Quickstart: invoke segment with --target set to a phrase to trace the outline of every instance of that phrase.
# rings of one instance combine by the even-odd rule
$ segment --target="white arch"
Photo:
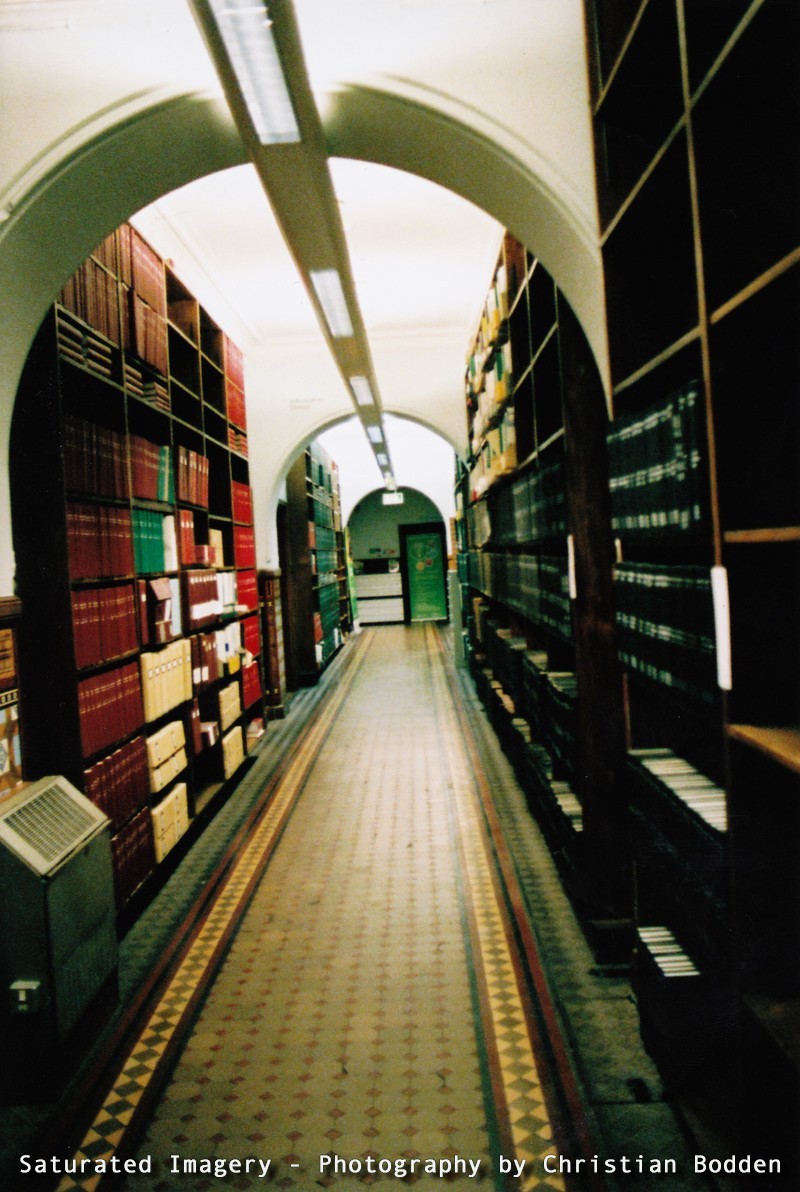
[[[27,351],[40,321],[65,279],[100,239],[131,214],[167,192],[204,175],[244,162],[243,150],[223,101],[204,94],[173,94],[151,91],[118,102],[32,157],[28,168],[5,193],[0,232],[0,461],[0,591],[12,591],[13,576],[8,485],[8,447],[13,403]],[[437,111],[406,95],[398,82],[398,94],[357,86],[336,91],[325,123],[331,152],[405,169],[442,184],[488,211],[534,248],[565,293],[585,329],[603,376],[607,376],[599,251],[567,198],[561,201],[551,185],[482,130],[469,126],[470,112]],[[450,437],[453,429],[436,425],[435,430]]]

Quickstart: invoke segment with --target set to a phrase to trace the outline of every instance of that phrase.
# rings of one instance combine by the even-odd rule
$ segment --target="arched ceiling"
[[[308,360],[315,356],[309,310],[295,298],[296,283],[271,288],[281,266],[248,213],[255,201],[246,169],[229,171],[245,157],[206,51],[184,0],[0,0],[0,293],[0,446],[5,448],[17,376],[37,322],[65,278],[107,230],[153,199],[162,200],[149,216],[157,247],[170,256],[215,317],[274,368],[283,344],[305,342]],[[295,0],[302,41],[330,152],[366,163],[384,162],[448,186],[491,212],[536,250],[572,301],[604,373],[604,341],[581,0],[398,0],[390,6],[367,0]],[[453,442],[463,435],[459,380],[465,346],[485,290],[498,231],[491,220],[462,204],[461,241],[444,207],[455,199],[391,169],[384,198],[376,197],[374,167],[349,162],[335,165],[345,224],[352,225],[354,272],[361,270],[364,305],[371,307],[381,387],[388,409],[424,418]],[[299,394],[293,379],[280,374],[279,384],[253,388],[279,415],[292,404],[315,406],[319,393]],[[287,445],[348,409],[344,394],[339,409],[296,411],[286,434]],[[232,282],[236,236],[250,226],[246,266],[261,279],[249,287]],[[264,326],[265,286],[281,296],[271,332]],[[407,303],[418,253],[428,264],[416,290],[416,318]],[[172,189],[222,168],[227,174],[165,197]],[[209,235],[203,220],[215,212],[229,229]],[[325,365],[319,361],[308,372],[324,381]],[[5,556],[0,559],[2,590],[7,589]]]

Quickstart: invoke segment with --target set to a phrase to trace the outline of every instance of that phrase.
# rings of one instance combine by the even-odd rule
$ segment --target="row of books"
[[[94,579],[130,575],[135,571],[130,512],[127,508],[101,505],[88,505],[71,502],[66,506],[67,539],[69,558],[69,573],[72,580]]]
[[[92,666],[138,650],[136,603],[132,584],[124,584],[107,587],[74,590],[71,594],[73,635],[75,664],[78,669]]]
[[[244,368],[244,356],[240,348],[225,335],[224,340],[225,353],[224,364],[226,376],[242,393],[245,389]],[[244,421],[239,424],[245,426]]]
[[[119,290],[117,279],[90,257],[85,260],[63,288],[60,295],[60,302],[69,311],[87,323],[116,345],[120,344],[120,313]]]
[[[469,582],[472,587],[570,641],[572,634],[571,607],[567,558],[558,556],[515,555],[489,551],[471,551],[469,557]]]
[[[724,790],[688,762],[668,749],[649,748],[630,750],[627,767],[628,793],[637,863],[646,874],[657,873],[656,882],[660,888],[681,889],[680,898],[690,910],[694,935],[701,940],[712,937],[727,902],[728,869],[727,834],[727,802]]]
[[[248,441],[246,432],[240,430],[233,426],[229,426],[228,431],[228,445],[231,451],[245,458],[248,456]]]
[[[129,446],[131,473],[131,490],[133,496],[173,504],[175,500],[175,490],[170,446],[154,443],[138,435],[129,435]]]
[[[186,782],[179,782],[171,789],[151,811],[155,856],[156,862],[160,863],[183,836],[189,827],[188,791]]]
[[[220,729],[224,732],[240,718],[242,712],[241,689],[237,679],[218,690],[218,717]]]
[[[616,418],[608,435],[609,470],[613,528],[621,535],[633,537],[701,532],[707,528],[709,498],[706,472],[705,415],[702,390],[699,382],[692,382],[661,402],[653,405],[641,413],[632,413]]]
[[[209,462],[208,458],[184,446],[179,446],[177,452],[177,470],[176,485],[178,502],[190,504],[204,508],[209,508]]]
[[[72,318],[64,310],[59,310],[56,320],[56,346],[59,359],[89,370],[101,377],[107,379],[113,378],[115,373],[115,358],[113,346],[100,333]]]
[[[216,633],[194,635],[189,639],[191,644],[192,683],[194,692],[199,692],[217,682],[223,673],[227,650],[226,642],[218,643]]]
[[[237,604],[240,609],[253,610],[258,609],[258,600],[257,581],[255,571],[239,571],[235,578]]]
[[[134,662],[78,681],[78,706],[82,755],[86,758],[94,756],[139,729],[144,722],[143,695],[138,664]]]
[[[256,660],[242,668],[242,706],[246,710],[252,707],[256,702],[260,702],[263,698],[263,690],[259,665]]]
[[[166,282],[163,263],[158,255],[135,229],[130,225],[124,225],[120,230],[118,246],[120,276],[152,310],[164,320],[167,316]]]
[[[117,831],[130,817],[148,802],[149,789],[146,740],[143,736],[137,736],[84,771],[83,788],[87,797],[109,817],[113,831]]]
[[[677,694],[694,702],[710,705],[716,698],[716,657],[714,611],[709,570],[695,566],[672,566],[638,563],[626,563],[615,566],[616,614],[619,657],[626,668],[672,690]]]
[[[219,572],[204,570],[187,570],[182,573],[187,624],[190,630],[206,626],[224,615],[233,615],[237,606],[237,574],[233,572]]]
[[[187,768],[186,741],[184,726],[182,720],[173,720],[151,735],[147,737],[147,763],[150,794],[157,794],[163,790]]]
[[[63,423],[65,485],[68,492],[100,496],[116,499],[126,499],[130,494],[130,489],[126,450],[126,438],[124,433],[97,424],[74,414],[67,414]]]
[[[259,619],[257,615],[250,615],[240,622],[243,648],[252,657],[258,657],[261,653],[262,646]]]
[[[148,723],[157,720],[179,705],[192,700],[192,664],[191,645],[188,639],[182,638],[157,651],[147,651],[142,653],[139,660],[144,719]]]
[[[129,356],[125,356],[123,360],[123,380],[125,388],[129,393],[156,409],[169,413],[171,408],[169,389],[165,380],[159,377],[150,375],[143,370],[142,365]]]
[[[468,402],[468,408],[474,408],[474,416],[471,429],[471,442],[473,454],[477,451],[481,438],[496,416],[501,405],[513,393],[511,344],[507,342],[500,346],[487,363],[489,367],[476,375],[468,374],[468,386],[473,400]]]
[[[130,291],[128,296],[129,322],[123,317],[123,343],[125,348],[133,353],[163,376],[169,375],[169,365],[167,326],[165,319],[149,305],[134,291]],[[123,303],[123,315],[126,310]]]
[[[113,836],[111,841],[116,903],[118,910],[123,908],[135,892],[150,875],[155,868],[155,857],[152,819],[149,807],[144,807]]]
[[[488,499],[489,533],[492,543],[499,546],[525,544],[564,536],[566,532],[566,500],[563,456],[558,455],[552,461],[533,467],[511,484],[492,491]]]
[[[517,465],[516,433],[515,412],[513,406],[508,406],[499,422],[485,433],[485,437],[480,441],[478,453],[470,473],[470,491],[472,499],[476,499],[493,486],[500,477],[509,474]]]
[[[228,731],[222,739],[223,771],[226,779],[231,777],[238,769],[244,759],[244,739],[241,725],[236,725]]]
[[[183,624],[180,594],[180,583],[177,577],[160,576],[155,578],[136,581],[137,600],[139,612],[139,641],[143,648],[162,644],[182,635]]]
[[[253,521],[252,492],[249,485],[235,480],[231,483],[232,501],[232,516],[234,521],[246,525],[252,525]]]
[[[196,564],[197,558],[195,535],[194,510],[179,509],[178,514],[178,549],[179,561],[182,566],[192,566]]]
[[[135,568],[138,573],[157,573],[167,571],[178,571],[178,551],[174,515],[166,515],[153,510],[134,508],[131,515],[131,523]]]
[[[234,525],[233,529],[234,543],[234,563],[237,569],[254,569],[256,562],[256,555],[254,531],[251,527],[242,525]]]
[[[246,409],[243,388],[234,382],[230,376],[226,376],[225,388],[227,415],[228,420],[236,426],[242,429],[246,429]]]

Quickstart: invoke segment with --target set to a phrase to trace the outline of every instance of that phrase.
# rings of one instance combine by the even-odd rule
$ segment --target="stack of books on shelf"
[[[130,495],[127,462],[126,436],[122,433],[86,420],[76,415],[69,415],[64,418],[64,455],[65,483],[67,491],[124,500]]]
[[[191,646],[188,639],[179,639],[158,651],[141,653],[139,662],[141,673],[141,689],[144,706],[144,719],[149,723],[158,719],[182,703],[190,701],[192,696]]]
[[[174,720],[165,725],[155,733],[147,737],[146,747],[150,794],[157,794],[163,790],[178,777],[187,766],[186,743],[183,722],[179,720]]]
[[[610,486],[612,505],[612,526],[620,535],[634,538],[650,535],[701,533],[708,528],[708,493],[705,460],[704,400],[699,382],[693,382],[672,395],[665,401],[651,406],[642,413],[630,413],[616,419],[608,436]]]
[[[242,712],[240,687],[238,681],[233,681],[218,691],[218,717],[221,730],[224,732],[240,718]]]
[[[64,287],[60,296],[61,304],[72,313],[98,331],[107,339],[118,345],[120,334],[120,315],[118,285],[115,277],[90,257],[80,267]],[[69,332],[68,320],[60,320],[63,331]],[[94,367],[90,360],[86,360],[87,366]]]
[[[559,777],[574,781],[576,777],[575,757],[577,729],[576,719],[577,715],[576,707],[578,691],[576,675],[570,672],[551,672],[544,675],[543,694],[543,741],[553,761],[553,773]]]
[[[254,533],[251,527],[237,524],[233,527],[234,539],[234,564],[237,569],[251,569],[255,567],[256,558]]]
[[[222,739],[223,759],[223,767],[225,778],[230,777],[244,761],[244,747],[242,727],[236,724]]]
[[[709,570],[696,566],[664,565],[640,563],[617,564],[615,571],[615,583],[617,598],[618,654],[626,668],[696,703],[711,705],[716,699],[716,654],[714,613]]]
[[[133,539],[135,570],[140,573],[153,573],[177,570],[178,560],[177,542],[175,536],[175,520],[173,515],[165,515],[156,511],[134,508],[131,520]]]
[[[215,633],[203,634],[190,637],[193,691],[199,692],[216,682],[220,676],[220,662]]]
[[[176,784],[151,811],[155,856],[156,862],[161,862],[187,831],[189,825],[187,784],[182,782]]]
[[[131,435],[129,439],[131,474],[131,488],[133,496],[173,504],[175,497],[171,452],[169,445],[159,445],[136,435]]]
[[[567,558],[558,556],[542,556],[539,560],[540,612],[541,623],[567,640],[571,639],[572,631]]]
[[[116,902],[118,908],[122,908],[153,871],[155,864],[155,854],[151,813],[149,807],[144,807],[124,825],[111,840]]]
[[[110,818],[113,831],[118,830],[134,813],[147,804],[149,792],[146,740],[143,736],[137,736],[87,769],[84,774],[84,790],[88,798]]]
[[[233,480],[231,485],[232,499],[232,515],[234,521],[246,525],[252,525],[253,519],[252,496],[249,486]]]
[[[241,571],[234,577],[236,589],[234,601],[241,610],[254,610],[258,608],[257,578],[254,571]]]
[[[209,499],[209,462],[208,458],[184,446],[179,446],[177,450],[177,475],[176,479],[177,499],[179,503],[185,503],[208,509]]]
[[[69,556],[69,573],[72,580],[91,579],[130,575],[134,569],[134,560],[130,510],[122,508],[99,505],[88,505],[71,502],[66,507],[67,533]]]
[[[149,405],[164,412],[169,413],[171,408],[170,403],[169,390],[166,382],[158,377],[154,377],[144,372],[140,364],[135,360],[126,356],[123,362],[123,376],[125,387],[128,392]]]
[[[256,660],[242,668],[242,702],[244,709],[248,709],[263,698],[263,692],[259,666]]]
[[[86,758],[93,756],[114,743],[128,736],[142,725],[144,719],[139,668],[136,662],[125,665],[78,681],[78,705],[82,754]]]
[[[76,668],[81,669],[98,664],[135,651],[138,647],[136,606],[133,589],[129,583],[107,587],[79,589],[71,592],[74,651]]]

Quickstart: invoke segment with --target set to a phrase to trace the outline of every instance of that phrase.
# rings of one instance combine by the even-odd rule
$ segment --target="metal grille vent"
[[[21,850],[40,872],[45,872],[64,856],[68,855],[97,824],[97,816],[81,804],[67,791],[57,784],[47,786],[3,818],[4,826],[12,832],[25,847]]]

